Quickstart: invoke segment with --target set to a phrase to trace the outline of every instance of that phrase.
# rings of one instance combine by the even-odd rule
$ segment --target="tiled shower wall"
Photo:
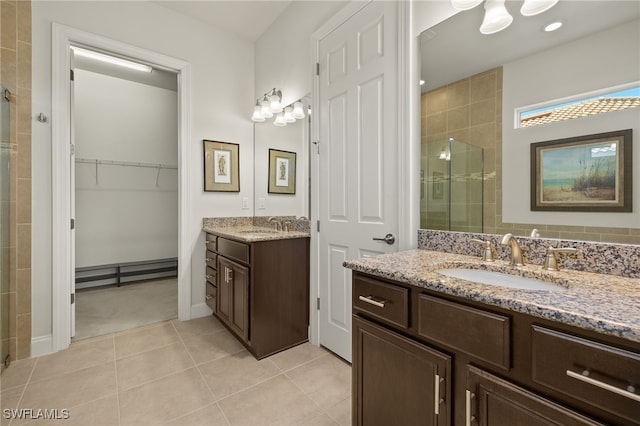
[[[445,140],[449,137],[484,148],[483,232],[488,233],[503,234],[507,232],[522,236],[529,236],[533,228],[539,229],[541,236],[545,238],[636,244],[640,244],[640,228],[625,228],[506,223],[502,221],[502,68],[499,67],[422,94],[421,130],[421,144],[437,143]]]
[[[1,296],[9,298],[9,353],[12,360],[30,357],[31,335],[31,140],[31,125],[32,121],[31,104],[31,2],[23,0],[18,1],[0,0],[0,78],[2,85],[11,91],[10,145],[9,234],[9,293]]]

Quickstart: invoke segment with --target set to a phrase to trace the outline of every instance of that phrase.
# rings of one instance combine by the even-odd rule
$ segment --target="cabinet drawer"
[[[386,283],[365,277],[357,276],[353,280],[354,285],[353,290],[353,309],[370,315],[377,318],[406,329],[409,324],[409,290],[405,288],[391,284]]]
[[[220,237],[218,239],[218,253],[226,257],[245,263],[249,263],[249,245],[224,238]]]
[[[532,379],[536,382],[623,418],[640,425],[640,355],[635,353],[578,337],[537,326],[532,326]]]
[[[217,285],[217,271],[207,266],[206,271],[206,281],[214,285]]]
[[[217,254],[208,250],[206,252],[206,261],[207,267],[211,268],[215,270],[217,267]]]
[[[418,331],[421,336],[445,345],[462,351],[484,361],[507,370],[510,368],[510,318],[482,310],[422,294],[419,296],[418,313]]]
[[[209,282],[206,283],[206,288],[205,301],[208,306],[214,311],[212,312],[216,312],[216,305],[217,289],[214,285]]]
[[[207,233],[206,236],[206,242],[207,250],[212,251],[217,251],[217,241],[218,237],[212,234]]]

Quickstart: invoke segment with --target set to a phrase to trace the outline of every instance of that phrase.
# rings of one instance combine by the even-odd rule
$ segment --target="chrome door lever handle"
[[[395,240],[395,238],[392,233],[391,235],[390,233],[383,238],[373,238],[374,241],[383,241],[390,245],[394,244]]]

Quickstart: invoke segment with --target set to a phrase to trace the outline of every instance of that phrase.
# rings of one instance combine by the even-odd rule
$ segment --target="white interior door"
[[[75,169],[75,125],[74,121],[75,95],[74,80],[73,76],[74,70],[74,53],[71,48],[69,52],[70,62],[70,101],[69,105],[70,147],[70,193],[70,201],[71,223],[70,230],[71,234],[70,239],[70,301],[71,304],[70,311],[70,337],[75,337],[75,247]]]
[[[320,224],[319,239],[319,269],[318,273],[320,302],[319,343],[351,362],[351,271],[341,266],[345,260],[398,251],[398,188],[399,182],[398,159],[398,79],[397,4],[393,2],[371,2],[341,25],[319,41],[320,70],[319,75],[319,197],[318,212]],[[395,236],[396,240],[380,241],[388,234]]]

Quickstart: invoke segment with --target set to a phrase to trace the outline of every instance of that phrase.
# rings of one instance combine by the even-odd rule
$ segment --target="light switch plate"
[[[242,209],[249,209],[249,201],[248,197],[243,197],[242,200]]]

